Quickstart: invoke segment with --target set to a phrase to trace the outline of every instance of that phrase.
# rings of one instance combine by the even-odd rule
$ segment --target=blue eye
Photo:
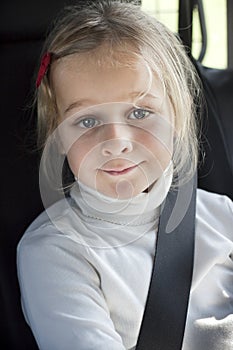
[[[95,118],[91,117],[87,117],[78,122],[76,124],[83,128],[92,128],[96,126],[97,124],[98,126],[98,122]]]
[[[129,117],[129,118],[134,119],[143,119],[147,117],[151,114],[151,112],[147,110],[138,108],[138,109],[133,110],[130,114]]]

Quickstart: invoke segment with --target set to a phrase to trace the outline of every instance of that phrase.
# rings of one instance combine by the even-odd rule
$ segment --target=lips
[[[137,165],[133,165],[133,166],[122,168],[105,169],[103,169],[101,170],[110,175],[116,176],[121,175],[122,175],[126,174],[132,171],[139,166]]]

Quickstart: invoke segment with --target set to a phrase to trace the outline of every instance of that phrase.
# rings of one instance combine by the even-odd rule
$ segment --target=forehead
[[[164,94],[163,84],[156,74],[153,73],[149,66],[141,56],[120,51],[115,52],[105,51],[93,52],[81,54],[74,54],[63,58],[53,64],[52,68],[51,77],[57,103],[60,110],[64,112],[68,106],[78,100],[84,100],[89,101],[89,105],[93,105],[112,102],[134,102],[133,99],[148,92],[154,93],[161,98]]]

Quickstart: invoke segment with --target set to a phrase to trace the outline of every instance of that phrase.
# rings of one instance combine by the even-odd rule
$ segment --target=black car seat
[[[2,0],[0,7],[0,32],[1,102],[0,106],[1,120],[1,208],[0,263],[0,286],[1,328],[0,341],[1,349],[12,350],[29,350],[38,349],[30,330],[25,321],[21,310],[19,289],[16,271],[16,247],[19,240],[28,225],[43,209],[40,197],[38,182],[38,170],[39,158],[35,148],[35,142],[30,143],[29,136],[34,140],[35,115],[31,115],[28,108],[31,101],[30,91],[32,90],[34,82],[33,75],[37,65],[46,31],[55,15],[64,5],[76,1],[66,0],[28,0],[14,1]],[[227,194],[233,198],[232,185],[232,168],[233,140],[231,136],[233,121],[233,100],[232,96],[233,86],[233,73],[209,70],[200,66],[199,71],[204,83],[204,87],[212,92],[207,94],[208,108],[208,117],[204,116],[204,127],[203,127],[206,157],[204,164],[200,171],[199,185],[207,189]]]
[[[216,69],[204,67],[198,62],[196,66],[203,85],[207,107],[203,112],[201,120],[201,151],[204,157],[200,154],[200,162],[198,170],[198,187],[215,192],[228,195],[233,201],[233,69]]]
[[[199,125],[201,133],[201,140],[200,161],[198,169],[198,187],[215,192],[228,195],[233,200],[233,140],[232,136],[233,132],[233,69],[217,69],[205,67],[201,63],[206,53],[208,38],[208,34],[206,29],[205,16],[202,0],[179,0],[179,34],[186,48],[188,53],[196,68],[203,85],[203,89],[206,105],[200,112],[201,122]],[[192,47],[192,33],[193,15],[196,8],[199,18],[202,45],[198,59],[195,60],[191,55]],[[230,30],[230,23],[228,23],[228,31],[230,36],[232,34]],[[208,3],[209,9],[212,3]],[[230,21],[230,15],[227,20]]]
[[[1,101],[0,105],[1,125],[0,151],[1,155],[1,220],[0,247],[0,288],[1,322],[0,349],[8,349],[31,350],[38,349],[30,330],[24,320],[21,309],[19,289],[16,272],[16,249],[17,243],[28,225],[43,209],[39,193],[38,178],[38,167],[39,161],[34,138],[35,115],[32,115],[29,108],[33,98],[29,92],[33,90],[34,78],[34,73],[37,67],[43,42],[48,28],[57,12],[67,4],[76,2],[69,0],[27,0],[13,1],[3,0],[0,4],[0,33]]]

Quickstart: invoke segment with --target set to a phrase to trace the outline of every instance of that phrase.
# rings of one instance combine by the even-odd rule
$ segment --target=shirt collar
[[[91,188],[77,181],[71,190],[71,196],[81,211],[83,215],[97,219],[114,223],[119,224],[137,225],[154,221],[158,218],[160,210],[160,205],[162,204],[166,197],[172,182],[173,170],[172,164],[171,162],[160,178],[153,184],[148,192],[143,192],[136,196],[129,199],[117,199],[106,196]]]

